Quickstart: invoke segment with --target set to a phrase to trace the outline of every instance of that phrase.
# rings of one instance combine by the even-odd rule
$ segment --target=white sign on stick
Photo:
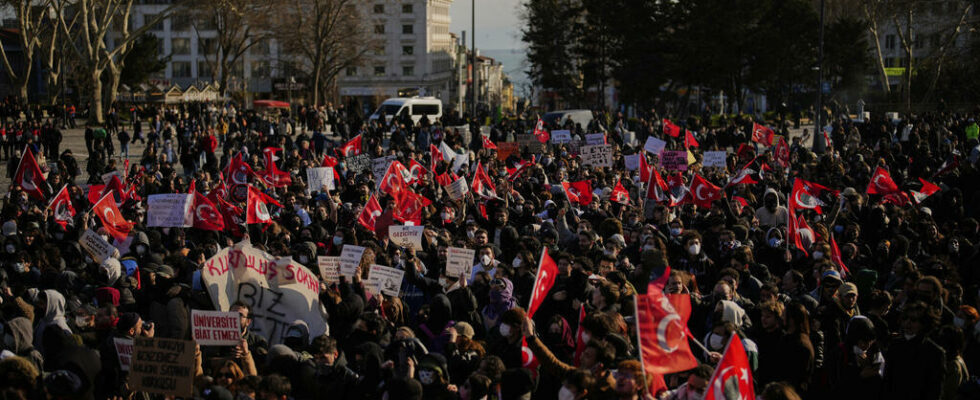
[[[240,314],[237,312],[231,312],[199,310],[192,309],[192,337],[199,345],[224,346],[235,346],[239,344],[241,339]]]

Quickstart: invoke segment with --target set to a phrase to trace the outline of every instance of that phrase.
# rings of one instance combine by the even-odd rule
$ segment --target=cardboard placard
[[[625,168],[629,171],[633,171],[639,169],[640,161],[640,156],[642,155],[636,154],[628,155],[624,156],[624,160]]]
[[[167,193],[169,194],[159,194],[149,195],[147,199],[148,205],[146,215],[147,227],[189,227],[193,225],[193,214],[191,209],[193,202],[193,195],[189,194]]]
[[[239,344],[241,339],[240,314],[237,312],[209,311],[192,309],[192,339],[202,346],[235,346]]]
[[[454,200],[458,200],[462,198],[468,193],[469,187],[466,181],[465,177],[461,177],[445,188],[450,199]]]
[[[519,153],[519,144],[515,142],[501,142],[496,144],[497,146],[497,156],[498,160],[505,161],[511,154]]]
[[[535,135],[531,134],[519,134],[515,137],[521,151],[526,148],[533,154],[538,154],[543,153],[546,147],[545,144],[540,142]]]
[[[339,262],[339,274],[348,277],[354,276],[356,269],[359,265],[365,248],[360,246],[356,246],[344,243]]]
[[[646,141],[644,146],[644,150],[652,154],[659,155],[662,153],[666,145],[666,142],[657,138],[653,136],[649,136]]]
[[[388,231],[390,240],[394,244],[400,247],[408,248],[412,248],[418,251],[422,251],[422,241],[424,226],[412,226],[390,225]]]
[[[318,167],[316,168],[307,168],[307,184],[306,193],[309,194],[313,191],[320,192],[322,187],[326,186],[328,190],[335,190],[334,172],[332,167]]]
[[[240,242],[229,248],[223,249],[201,266],[201,277],[216,310],[229,311],[232,303],[240,300],[250,307],[252,320],[249,330],[267,338],[271,345],[281,343],[289,326],[296,320],[303,320],[308,326],[311,338],[326,333],[327,327],[319,302],[320,280],[309,269],[287,257],[277,257],[253,247],[247,242]]]
[[[121,181],[124,178],[122,173],[117,170],[113,170],[113,171],[100,175],[104,185],[108,185],[109,181],[111,180],[113,176],[117,176]]]
[[[580,156],[582,160],[582,164],[586,166],[601,167],[612,167],[612,161],[613,157],[612,152],[612,146],[608,145],[592,145],[588,146],[582,146],[580,150]]]
[[[603,133],[594,133],[590,134],[586,134],[585,137],[586,141],[586,145],[603,145],[607,144],[606,139],[606,135]]]
[[[386,173],[390,164],[398,158],[394,155],[390,155],[388,156],[376,158],[371,161],[372,169],[376,182],[379,182],[379,184]]]
[[[346,157],[346,162],[347,170],[354,173],[359,174],[363,173],[364,169],[372,167],[371,161],[370,157],[366,154],[360,154],[355,156],[350,157]]]
[[[134,349],[133,340],[125,338],[113,338],[114,344],[121,370],[124,371],[128,371],[131,369],[132,357]]]
[[[380,265],[372,264],[366,286],[370,289],[372,293],[378,294],[379,293],[394,297],[398,297],[402,281],[404,277],[404,271],[398,269]]]
[[[339,282],[340,257],[318,256],[317,259],[317,264],[320,271],[321,280],[325,283],[330,284],[335,282]]]
[[[726,168],[727,164],[726,163],[727,151],[705,151],[703,154],[703,161],[702,163],[704,167],[713,167]]]
[[[687,151],[665,151],[661,153],[660,161],[662,166],[667,170],[682,171],[686,171],[688,163],[687,155]]]
[[[563,144],[568,143],[572,139],[570,130],[552,130],[551,133],[551,143],[556,144]]]
[[[446,275],[453,277],[457,277],[465,273],[466,279],[469,279],[474,265],[475,250],[455,247],[449,247],[446,262]]]
[[[193,393],[193,380],[195,372],[194,361],[195,346],[193,341],[162,338],[134,338],[134,354],[128,382],[134,392],[139,391],[184,397],[190,397]]]
[[[115,247],[105,240],[100,236],[90,229],[87,229],[79,239],[79,245],[88,253],[91,258],[99,263],[103,262],[118,251]]]

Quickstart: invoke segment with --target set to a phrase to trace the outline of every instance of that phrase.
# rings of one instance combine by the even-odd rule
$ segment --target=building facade
[[[358,6],[366,24],[371,24],[367,34],[375,36],[378,44],[360,66],[348,68],[338,79],[338,92],[343,99],[355,98],[368,109],[386,98],[415,95],[437,97],[447,106],[456,101],[458,88],[455,59],[458,46],[449,31],[450,21],[449,9],[453,0],[363,0]]]

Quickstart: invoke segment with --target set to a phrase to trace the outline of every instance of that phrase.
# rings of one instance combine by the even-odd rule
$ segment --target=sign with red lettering
[[[251,308],[252,322],[249,329],[259,335],[268,338],[271,345],[281,343],[285,332],[294,321],[301,320],[308,324],[310,337],[315,337],[327,333],[327,326],[319,299],[320,279],[307,268],[288,257],[279,258],[252,247],[250,243],[243,241],[229,248],[223,249],[203,264],[201,276],[216,310],[228,311],[233,302],[242,301]]]
[[[129,371],[133,352],[133,340],[124,338],[114,338],[114,344],[120,365],[122,371]]]
[[[192,332],[193,338],[199,345],[222,346],[233,346],[238,345],[241,339],[240,316],[237,312],[208,311],[202,310],[192,310]]]

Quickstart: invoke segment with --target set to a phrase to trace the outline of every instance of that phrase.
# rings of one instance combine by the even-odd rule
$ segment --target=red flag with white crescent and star
[[[52,199],[48,207],[53,211],[55,222],[64,228],[73,221],[72,219],[76,214],[76,213],[67,190],[67,185],[66,183]]]
[[[714,185],[699,175],[695,175],[690,186],[690,190],[693,199],[693,203],[698,206],[704,208],[710,208],[713,202],[722,198],[723,197],[723,193],[720,188]]]
[[[915,201],[917,203],[921,203],[927,198],[936,192],[940,191],[940,187],[923,179],[924,178],[919,178],[919,180],[922,184],[922,187],[917,191],[914,190],[910,191],[911,196]]]
[[[240,152],[234,156],[223,172],[224,176],[231,181],[233,185],[243,184],[247,184],[250,176],[257,175],[248,164],[243,161],[241,152]]]
[[[771,146],[774,138],[775,134],[773,130],[765,126],[761,125],[757,123],[753,123],[753,127],[752,131],[751,140],[758,143],[762,144],[766,146]]]
[[[248,189],[246,217],[246,224],[253,224],[258,223],[267,224],[272,222],[272,217],[267,205],[271,204],[282,207],[280,203],[271,197],[249,185]]]
[[[721,360],[708,383],[705,393],[704,399],[756,399],[751,371],[747,355],[739,335],[732,335]]]
[[[886,195],[898,192],[900,190],[891,177],[889,172],[885,169],[879,166],[873,174],[866,190],[866,194],[875,194]]]
[[[790,209],[812,209],[818,214],[822,214],[821,206],[826,204],[818,198],[825,193],[829,193],[836,195],[839,191],[828,188],[822,185],[796,178],[794,184],[788,204]]]
[[[36,199],[41,200],[45,199],[44,186],[45,179],[29,146],[25,146],[24,152],[15,172],[13,183],[21,187],[23,191]]]
[[[224,230],[225,225],[223,216],[219,212],[214,203],[209,200],[203,195],[195,190],[192,190],[192,194],[194,195],[192,207],[193,213],[193,227],[204,230],[219,231]]]
[[[681,128],[673,123],[668,119],[663,119],[663,133],[667,135],[675,138],[679,136],[681,131]]]
[[[531,319],[553,286],[555,282],[558,272],[557,265],[548,253],[548,247],[543,247],[538,270],[529,303],[527,315]]]
[[[689,295],[675,295],[682,297],[674,299],[680,307],[675,307],[671,300],[660,288],[656,283],[652,282],[648,285],[648,293],[636,295],[636,311],[638,336],[640,340],[641,358],[646,373],[665,374],[687,370],[697,366],[698,362],[691,350],[687,339],[688,335],[687,323],[691,312]],[[685,307],[684,298],[687,302]]]
[[[533,135],[536,137],[538,141],[542,143],[546,143],[550,140],[550,136],[549,132],[545,129],[543,120],[540,117],[537,122],[533,131]]]
[[[359,134],[346,143],[342,146],[337,149],[337,153],[341,156],[348,157],[355,156],[361,154],[362,150],[362,135]]]
[[[358,221],[359,224],[370,231],[375,232],[377,218],[381,215],[383,211],[375,196],[372,195],[362,210],[359,216]]]
[[[93,205],[92,212],[96,214],[102,223],[107,232],[113,237],[121,241],[126,239],[134,224],[126,220],[118,208],[111,194],[106,194],[98,201]]]

